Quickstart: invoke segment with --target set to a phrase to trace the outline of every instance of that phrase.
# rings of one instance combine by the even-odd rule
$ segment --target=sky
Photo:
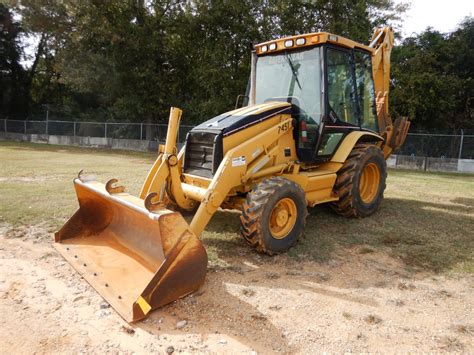
[[[460,22],[467,16],[474,16],[474,0],[410,0],[411,7],[406,13],[402,27],[403,37],[409,36],[413,33],[420,33],[429,26],[441,32],[452,32]],[[396,0],[396,2],[408,2],[405,0]]]

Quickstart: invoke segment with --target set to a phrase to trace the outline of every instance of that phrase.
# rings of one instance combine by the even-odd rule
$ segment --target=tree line
[[[399,31],[407,5],[390,0],[205,0],[90,0],[86,1],[66,0],[1,0],[0,8],[0,118],[32,119],[41,116],[48,110],[51,118],[108,121],[166,122],[170,105],[184,109],[183,119],[189,123],[197,123],[233,108],[237,95],[244,93],[248,82],[250,67],[250,51],[255,43],[288,35],[320,31],[332,32],[367,44],[376,26],[390,25]],[[453,33],[443,34],[431,29],[401,41],[394,49],[392,60],[392,90],[390,99],[392,115],[409,115],[417,129],[445,129],[474,128],[472,119],[474,27],[472,18],[467,18]]]

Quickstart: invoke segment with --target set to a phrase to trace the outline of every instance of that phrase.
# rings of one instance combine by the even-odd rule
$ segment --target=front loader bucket
[[[191,231],[188,225],[180,214],[163,208],[151,213],[145,208],[143,200],[122,192],[114,193],[118,188],[106,188],[106,185],[93,181],[84,182],[77,178],[74,183],[80,207],[70,219],[55,235],[55,247],[60,253],[107,301],[126,321],[131,322],[144,318],[149,311],[169,303],[196,290],[204,281],[207,265],[206,251],[199,240]]]

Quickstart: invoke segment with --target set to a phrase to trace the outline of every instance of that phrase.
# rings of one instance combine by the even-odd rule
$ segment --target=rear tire
[[[241,233],[248,243],[257,249],[257,251],[271,255],[285,251],[295,244],[297,240],[303,231],[306,220],[307,212],[307,206],[304,192],[298,184],[280,177],[272,177],[257,184],[253,190],[247,194],[247,198],[242,207],[241,224]]]
[[[331,203],[331,206],[336,213],[348,218],[369,216],[377,211],[383,199],[383,195],[386,185],[386,177],[387,175],[385,158],[380,148],[374,144],[364,143],[359,143],[353,149],[343,166],[338,172],[334,190],[339,197],[338,201]]]

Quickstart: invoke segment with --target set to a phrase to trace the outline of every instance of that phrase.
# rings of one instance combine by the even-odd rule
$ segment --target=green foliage
[[[462,128],[467,129],[474,129],[474,113],[473,109],[474,85],[473,77],[474,65],[474,19],[471,17],[462,22],[457,30],[449,34],[443,34],[429,28],[422,33],[414,37],[406,38],[399,46],[395,47],[392,56],[392,68],[393,86],[390,97],[392,116],[407,115],[413,122],[415,128],[433,130],[449,130],[456,131]]]
[[[20,2],[12,0],[0,6],[2,23],[11,23],[12,32],[6,33],[4,25],[0,33],[2,49],[0,78],[2,85],[0,116],[23,117],[42,114],[48,104],[51,118],[153,122],[166,121],[171,105],[184,109],[184,120],[188,123],[196,123],[233,108],[236,96],[245,92],[250,70],[250,52],[254,44],[283,36],[325,30],[365,43],[369,41],[375,27],[385,25],[399,26],[407,5],[390,0],[255,0],[144,0],[124,1],[24,0]],[[469,17],[455,32],[445,35],[429,29],[418,36],[405,39],[393,52],[392,68],[393,86],[390,99],[393,116],[408,115],[414,122],[415,128],[452,130],[472,127],[473,67],[473,20]],[[37,41],[36,51],[31,56],[28,69],[19,65],[24,52],[20,45],[26,39]],[[17,14],[22,24],[13,22],[13,14]]]
[[[13,20],[13,15],[9,8],[0,3],[0,97],[0,116],[10,117],[14,118],[27,114],[26,106],[29,100],[27,91],[25,89],[25,84],[27,77],[27,73],[20,64],[21,58],[21,48],[19,38],[21,31],[20,24]]]

